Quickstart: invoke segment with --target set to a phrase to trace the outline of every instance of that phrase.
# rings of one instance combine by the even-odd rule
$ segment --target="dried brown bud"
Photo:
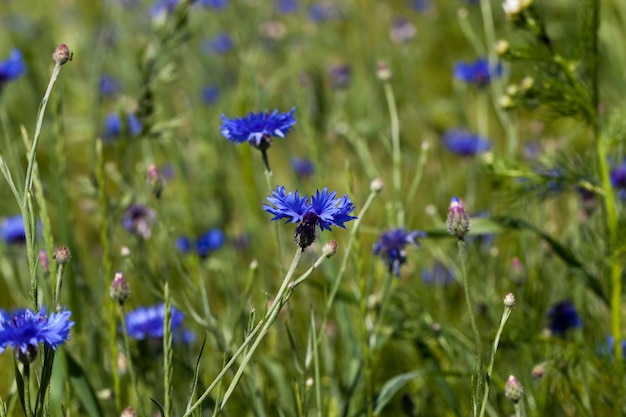
[[[55,50],[52,56],[52,58],[58,65],[62,65],[69,61],[73,60],[73,53],[71,52],[66,44],[62,43]]]

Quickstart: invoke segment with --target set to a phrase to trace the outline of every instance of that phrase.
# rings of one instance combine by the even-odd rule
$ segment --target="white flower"
[[[514,16],[520,13],[524,10],[529,7],[533,0],[505,0],[502,6],[506,15],[510,17]]]

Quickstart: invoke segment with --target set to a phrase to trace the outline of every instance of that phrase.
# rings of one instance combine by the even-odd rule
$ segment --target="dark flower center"
[[[294,238],[297,244],[303,249],[311,245],[315,239],[316,233],[315,228],[320,218],[313,212],[307,212],[303,217],[303,219],[297,228],[294,234]]]

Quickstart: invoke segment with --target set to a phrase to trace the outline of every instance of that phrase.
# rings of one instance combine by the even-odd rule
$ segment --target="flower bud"
[[[505,307],[511,308],[515,303],[515,298],[513,294],[512,293],[508,293],[505,297],[504,299],[504,303]]]
[[[500,56],[504,56],[509,50],[510,46],[507,40],[499,40],[496,44],[494,49],[495,49],[496,54]]]
[[[136,417],[136,414],[132,407],[127,407],[126,410],[125,408],[120,416],[121,417]]]
[[[158,199],[159,199],[162,193],[165,184],[164,180],[162,176],[154,164],[151,164],[147,170],[146,178],[146,182],[150,192]]]
[[[17,361],[25,365],[28,365],[32,363],[36,360],[38,352],[38,346],[34,344],[28,344],[25,350],[23,350],[20,348],[16,348],[14,353]]]
[[[386,62],[381,60],[382,61],[378,61],[377,66],[377,72],[376,72],[378,79],[382,81],[386,81],[390,79],[392,75],[391,71],[387,63]]]
[[[50,274],[50,261],[47,252],[44,250],[40,250],[38,258],[39,260],[39,264],[42,270],[43,275],[46,277]]]
[[[382,179],[380,177],[373,180],[370,185],[370,190],[373,192],[380,193],[384,187],[384,183]]]
[[[465,210],[462,206],[461,203],[457,197],[452,197],[450,205],[447,220],[447,227],[450,234],[456,237],[460,240],[463,240],[465,236],[470,230],[470,224],[468,216]]]
[[[506,383],[505,390],[505,397],[512,401],[512,402],[517,403],[522,397],[524,392],[523,387],[519,381],[514,375],[510,375]]]
[[[537,379],[541,379],[544,375],[546,371],[545,365],[546,364],[542,362],[534,366],[532,370],[532,374],[533,378]]]
[[[73,60],[73,53],[71,52],[66,44],[62,43],[55,50],[52,56],[52,58],[58,65],[62,65],[69,61]]]
[[[331,240],[323,245],[322,252],[329,258],[335,254],[337,250],[337,244],[336,240]]]
[[[110,294],[111,298],[121,304],[129,297],[130,293],[129,286],[121,272],[117,272],[111,285],[110,290]]]
[[[59,265],[63,265],[68,263],[69,262],[71,258],[71,254],[69,250],[66,246],[62,246],[56,250],[54,256],[54,258]]]

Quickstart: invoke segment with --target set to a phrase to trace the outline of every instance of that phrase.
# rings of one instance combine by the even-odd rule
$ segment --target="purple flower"
[[[548,314],[549,326],[552,333],[557,336],[564,336],[567,330],[581,327],[582,321],[579,316],[574,305],[571,301],[565,300],[555,304],[549,309]]]
[[[278,113],[278,109],[271,113],[250,113],[246,116],[239,118],[228,119],[224,114],[222,118],[221,134],[231,142],[239,144],[247,141],[252,145],[257,147],[261,146],[263,139],[269,140],[273,136],[284,138],[296,122],[293,116],[295,110],[295,106],[287,113]]]
[[[329,193],[326,187],[321,191],[317,190],[315,195],[309,197],[305,195],[301,197],[298,191],[286,193],[284,186],[278,186],[267,199],[268,203],[264,204],[263,209],[274,216],[271,220],[286,219],[286,223],[299,223],[294,236],[299,246],[303,249],[313,243],[317,225],[322,230],[331,230],[332,226],[347,228],[343,223],[358,218],[349,214],[356,208],[347,195],[337,199],[335,191]]]
[[[40,312],[34,312],[28,309],[16,311],[9,315],[7,313],[0,315],[0,354],[10,345],[14,349],[18,349],[22,354],[26,354],[29,348],[36,347],[41,343],[55,350],[60,345],[69,339],[69,330],[75,323],[69,320],[71,312],[64,309],[58,313],[52,313],[47,317],[45,308],[42,308]]]
[[[453,129],[446,131],[443,135],[443,140],[448,149],[454,153],[464,156],[471,156],[488,151],[491,147],[491,143],[489,140],[481,138],[480,136],[472,134],[466,131],[458,129]]]
[[[164,322],[165,308],[163,302],[155,306],[139,307],[126,315],[126,326],[129,337],[138,340],[143,340],[149,338],[163,338],[164,334]],[[171,323],[173,332],[179,329],[184,319],[184,314],[172,306],[171,311]]]
[[[413,39],[416,35],[417,31],[415,25],[407,19],[403,17],[395,17],[392,22],[392,26],[390,30],[390,37],[394,42],[398,43],[402,43],[407,42]]]
[[[204,42],[203,47],[204,52],[210,54],[224,54],[230,51],[233,47],[233,41],[229,34],[223,32],[218,34],[212,38]]]
[[[343,89],[348,87],[350,83],[351,79],[351,67],[348,65],[344,65],[338,64],[330,67],[329,72],[330,79],[332,84],[333,88],[339,89]]]
[[[10,217],[5,218],[0,224],[0,236],[5,243],[10,244],[21,243],[25,242],[25,231],[23,219],[21,214]]]
[[[205,87],[204,87],[202,91],[202,98],[204,103],[209,106],[215,104],[218,99],[219,99],[220,93],[220,92],[217,86],[213,85],[209,85]]]
[[[275,11],[282,14],[286,14],[295,13],[299,7],[298,0],[276,0],[274,5]]]
[[[498,62],[494,66],[490,67],[489,61],[484,58],[480,58],[475,61],[467,63],[465,62],[459,62],[454,65],[454,75],[458,80],[481,87],[488,85],[492,78],[498,77],[502,75],[502,64]]]
[[[22,75],[26,72],[26,66],[22,57],[22,53],[18,48],[13,48],[10,55],[6,60],[0,62],[0,90],[2,89],[3,85],[10,81],[14,80]]]
[[[142,204],[134,203],[126,208],[122,218],[122,225],[128,232],[147,239],[151,236],[151,226],[156,220],[156,212],[152,209]]]
[[[200,257],[204,258],[208,256],[213,252],[222,247],[225,241],[225,236],[222,230],[214,228],[201,235],[196,239],[195,246],[197,252]],[[187,237],[181,236],[175,242],[177,249],[184,254],[188,254],[191,250],[191,242]]]
[[[611,184],[616,190],[620,199],[622,200],[626,200],[626,157],[622,162],[622,164],[617,166],[611,171],[610,176]]]
[[[397,228],[382,233],[374,246],[373,253],[376,255],[380,255],[387,266],[389,271],[394,273],[398,278],[400,275],[400,266],[406,263],[406,245],[419,246],[418,238],[422,237],[426,237],[426,233],[419,231],[408,231],[403,228]]]
[[[314,174],[314,167],[311,161],[307,159],[303,159],[295,157],[291,158],[291,164],[297,176],[301,179],[308,178]]]

